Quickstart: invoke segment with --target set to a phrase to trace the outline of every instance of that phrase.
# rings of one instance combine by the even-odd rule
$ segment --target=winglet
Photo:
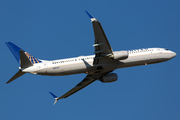
[[[96,21],[96,18],[91,15],[88,11],[85,11],[91,20],[91,22]]]
[[[58,100],[58,97],[51,92],[49,92],[54,98],[55,99],[54,106]]]
[[[85,11],[90,18],[95,18],[87,11]]]

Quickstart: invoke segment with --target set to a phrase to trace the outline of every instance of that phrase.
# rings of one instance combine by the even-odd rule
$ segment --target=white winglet
[[[85,11],[90,18],[91,20],[91,22],[96,21],[97,21],[95,17],[92,16],[89,12]]]
[[[58,100],[58,98],[55,98],[55,101],[53,105],[55,105]]]
[[[54,106],[58,100],[58,97],[51,92],[49,92],[54,98],[55,99]]]

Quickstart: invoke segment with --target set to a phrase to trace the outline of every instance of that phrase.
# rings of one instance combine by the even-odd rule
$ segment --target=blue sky
[[[107,120],[112,119],[117,120],[121,119],[126,120],[158,120],[160,119],[167,120],[171,119],[176,120],[180,120],[180,76],[179,72],[180,62],[179,52],[180,38],[180,18],[179,13],[180,9],[178,0],[116,0],[92,0],[88,1],[82,0],[71,0],[63,1],[55,0],[51,1],[45,0],[33,0],[29,1],[23,0],[9,0],[5,1],[0,1],[0,49],[2,57],[1,61],[0,100],[0,119],[5,120],[16,119],[21,120],[44,119],[42,120],[57,119],[74,119],[85,120],[100,119]],[[94,50],[92,46],[94,42],[94,36],[91,22],[85,12],[86,9],[88,11],[100,21],[102,25],[113,50],[128,50],[142,48],[160,47],[169,49],[177,53],[176,57],[169,61],[162,63],[150,65],[119,69],[114,71],[119,77],[118,81],[107,84],[97,81],[75,94],[66,99],[59,100],[57,104],[53,106],[54,98],[49,94],[49,90],[59,96],[60,96],[80,82],[86,75],[82,74],[67,76],[57,76],[57,77],[26,74],[9,84],[5,84],[18,70],[19,65],[5,44],[5,42],[11,41],[19,46],[37,58],[49,60],[73,57],[93,54]]]

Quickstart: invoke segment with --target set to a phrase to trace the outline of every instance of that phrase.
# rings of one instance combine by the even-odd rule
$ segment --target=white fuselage
[[[115,69],[136,66],[140,65],[144,65],[162,62],[169,60],[176,56],[176,53],[166,49],[162,48],[154,48],[140,49],[125,51],[113,51],[111,46],[109,42],[99,21],[86,11],[87,14],[92,22],[94,34],[94,55],[86,56],[82,56],[66,59],[52,60],[54,61],[41,60],[36,58],[13,43],[11,42],[6,42],[6,44],[20,65],[19,70],[13,77],[6,82],[7,84],[18,78],[26,73],[30,73],[39,75],[60,76],[65,75],[69,75],[83,73],[87,74],[85,78],[74,87],[70,90],[64,94],[62,96],[58,97],[51,92],[49,93],[55,98],[55,103],[60,99],[66,98],[82,89],[97,80],[99,80],[103,83],[107,83],[112,82],[118,80],[118,74],[112,73]]]
[[[129,67],[133,66],[144,65],[162,62],[166,61],[176,56],[176,53],[173,52],[169,50],[162,48],[150,48],[146,49],[142,49],[132,50],[128,51],[128,58],[124,60],[117,60],[113,59],[105,62],[105,64],[97,65],[93,65],[94,57],[96,56],[92,55],[88,56],[83,56],[72,58],[66,59],[62,59],[50,61],[44,61],[41,63],[34,64],[33,66],[25,69],[22,69],[23,72],[28,72],[33,74],[46,75],[55,76],[68,75],[81,73],[92,74],[101,71],[105,72],[108,71],[112,71],[119,68]],[[100,67],[101,69],[98,68]]]

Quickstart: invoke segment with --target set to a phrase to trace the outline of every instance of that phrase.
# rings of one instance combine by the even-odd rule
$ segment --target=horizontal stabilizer
[[[25,72],[19,71],[7,82],[5,83],[7,84],[11,82],[21,76],[25,74]]]

